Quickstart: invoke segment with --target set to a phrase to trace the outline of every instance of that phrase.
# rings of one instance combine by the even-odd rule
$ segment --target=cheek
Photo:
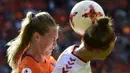
[[[102,56],[108,56],[112,51],[114,47],[113,43],[107,50],[103,51]]]
[[[102,58],[104,58],[108,56],[111,52],[111,49],[109,49],[107,50],[101,54]]]
[[[41,46],[47,49],[50,49],[52,47],[53,43],[52,42],[48,40],[49,41],[45,42],[45,44]]]
[[[45,40],[40,40],[39,47],[40,47],[40,51],[44,51],[48,48],[48,44],[49,43],[45,42]]]

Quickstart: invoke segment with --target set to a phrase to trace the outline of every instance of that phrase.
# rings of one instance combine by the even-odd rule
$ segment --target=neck
[[[80,58],[84,61],[87,62],[91,60],[92,60],[92,52],[89,51],[85,48],[84,47],[83,43],[78,47],[80,48],[75,49],[74,54]]]
[[[28,53],[32,55],[38,62],[45,62],[45,59],[43,55],[39,53],[36,47],[32,45],[30,45],[29,48]]]

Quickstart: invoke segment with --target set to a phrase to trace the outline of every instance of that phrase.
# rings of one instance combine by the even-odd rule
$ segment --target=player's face
[[[99,50],[101,51],[97,54],[96,54],[94,59],[100,60],[104,60],[111,52],[114,47],[115,43],[115,41],[111,42],[111,43],[109,48],[106,48],[106,50]]]
[[[46,35],[42,36],[41,37],[40,44],[39,42],[40,49],[41,50],[39,50],[41,54],[46,55],[51,55],[51,54],[53,50],[57,45],[58,31],[59,30],[55,27],[51,27],[53,28],[50,28],[50,30]]]
[[[107,50],[101,50],[101,52],[99,54],[99,60],[104,60],[111,52],[114,47],[114,43],[111,43],[110,48],[107,48]]]

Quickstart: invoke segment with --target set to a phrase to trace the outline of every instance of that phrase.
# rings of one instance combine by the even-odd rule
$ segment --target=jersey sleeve
[[[19,68],[19,73],[41,73],[40,71],[40,67],[39,69],[38,67],[35,63],[31,63],[25,64],[26,63],[22,64],[21,64]]]
[[[71,46],[65,50],[64,49],[64,53],[63,51],[62,53],[58,58],[56,65],[52,73],[72,73],[72,66],[75,64],[73,62],[75,61],[71,62],[71,60],[74,58],[71,58],[71,53],[74,46]]]
[[[56,64],[56,60],[52,57],[50,57],[50,66],[49,64],[50,71],[51,73],[54,69]]]
[[[64,73],[62,71],[62,67],[55,67],[55,68],[52,73]]]
[[[41,71],[39,67],[39,65],[36,61],[29,57],[25,57],[20,64],[18,68],[18,73],[41,73]]]
[[[67,71],[65,67],[66,67],[67,60],[66,62],[67,57],[61,57],[57,62],[55,67],[52,73],[67,73],[68,71],[68,69]]]

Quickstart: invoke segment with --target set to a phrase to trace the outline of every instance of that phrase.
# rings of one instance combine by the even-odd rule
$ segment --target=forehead
[[[50,37],[53,37],[58,38],[58,28],[56,27],[50,27],[48,33],[46,35]]]

